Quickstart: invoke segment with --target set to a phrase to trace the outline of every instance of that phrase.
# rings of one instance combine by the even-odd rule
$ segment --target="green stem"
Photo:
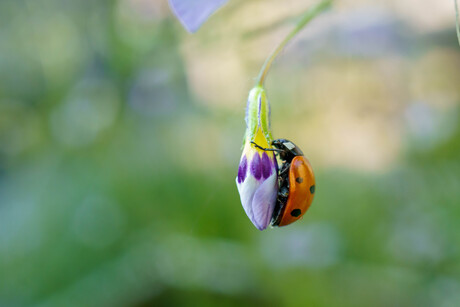
[[[460,31],[459,20],[459,16],[458,9],[457,0],[454,0],[455,5],[456,17],[456,26],[457,36],[459,43],[460,46]]]
[[[259,74],[258,79],[257,85],[262,87],[264,82],[272,63],[276,57],[283,49],[290,40],[311,21],[315,17],[330,7],[334,0],[323,0],[318,4],[313,7],[307,11],[297,25],[285,38],[272,52],[263,65]]]

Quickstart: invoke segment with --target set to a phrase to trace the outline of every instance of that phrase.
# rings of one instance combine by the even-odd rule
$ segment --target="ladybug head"
[[[281,159],[289,161],[296,156],[302,156],[303,152],[292,142],[286,139],[277,139],[272,141],[272,145],[276,148],[281,150],[279,153]]]

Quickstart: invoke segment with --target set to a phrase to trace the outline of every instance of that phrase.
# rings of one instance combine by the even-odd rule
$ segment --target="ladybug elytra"
[[[271,144],[276,148],[263,148],[253,142],[254,146],[265,151],[273,151],[277,152],[282,164],[278,174],[279,189],[278,189],[276,205],[270,222],[271,226],[286,226],[302,218],[302,217],[309,208],[313,200],[315,189],[315,180],[313,171],[309,162],[305,157],[299,147],[292,142],[286,139],[276,139]]]

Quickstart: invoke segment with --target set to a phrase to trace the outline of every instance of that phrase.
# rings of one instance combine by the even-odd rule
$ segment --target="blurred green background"
[[[239,201],[235,180],[244,130],[244,115],[247,95],[266,56],[293,26],[296,17],[314,2],[297,0],[232,0],[194,35],[187,34],[171,13],[165,0],[80,1],[50,0],[0,0],[0,306],[448,306],[460,305],[460,51],[454,29],[454,9],[452,1],[360,1],[344,0],[305,29],[279,57],[265,84],[272,107],[273,136],[292,139],[301,147],[313,165],[317,179],[316,199],[302,221],[285,228],[258,231],[246,216]]]

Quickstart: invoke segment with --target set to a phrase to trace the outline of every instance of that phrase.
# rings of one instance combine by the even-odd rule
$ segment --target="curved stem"
[[[290,40],[311,21],[315,17],[328,8],[329,8],[334,0],[323,0],[318,4],[313,7],[307,11],[297,25],[273,51],[267,59],[262,67],[257,80],[257,85],[262,86],[264,82],[272,63],[276,57],[283,49]]]
[[[460,33],[459,18],[459,14],[458,9],[457,0],[454,0],[455,5],[456,19],[456,29],[458,41],[459,41],[459,46],[460,44]]]

